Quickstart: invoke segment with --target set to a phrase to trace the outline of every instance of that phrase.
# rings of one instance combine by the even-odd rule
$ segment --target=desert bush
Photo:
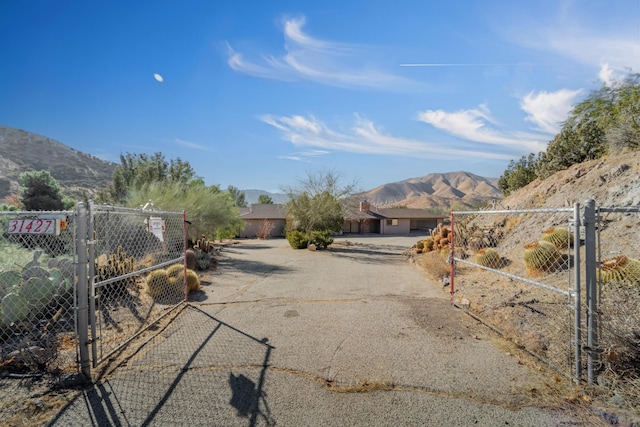
[[[260,239],[267,239],[271,237],[271,232],[274,228],[275,226],[272,222],[266,219],[264,219],[258,228],[257,233],[257,237]]]
[[[429,277],[436,280],[440,280],[444,277],[449,277],[450,267],[447,263],[447,255],[443,255],[438,251],[433,251],[424,254],[419,261],[420,265],[422,266]]]
[[[312,231],[312,237],[310,243],[316,244],[316,248],[320,250],[325,249],[332,244],[334,240],[331,237],[330,231],[327,230],[323,231]]]
[[[296,230],[287,232],[286,236],[289,243],[292,248],[297,249],[305,249],[309,242],[306,234],[302,232]]]

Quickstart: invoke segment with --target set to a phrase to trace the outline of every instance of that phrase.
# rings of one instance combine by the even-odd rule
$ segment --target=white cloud
[[[513,158],[512,154],[497,153],[478,147],[468,149],[452,147],[448,144],[437,142],[429,142],[396,137],[386,134],[371,121],[356,115],[355,120],[351,128],[344,132],[334,131],[321,122],[312,117],[302,118],[298,116],[284,116],[266,115],[259,118],[264,122],[282,131],[283,139],[298,147],[312,147],[321,152],[330,151],[338,151],[367,154],[404,156],[428,159],[457,159],[461,157],[468,156],[480,159],[490,159],[509,160]]]
[[[514,147],[524,148],[532,153],[544,150],[546,146],[545,138],[537,134],[522,132],[513,132],[498,129],[486,106],[482,105],[477,109],[460,110],[455,112],[447,112],[443,110],[428,110],[418,113],[418,119],[450,134],[469,141],[499,146],[513,150]]]
[[[237,52],[227,43],[228,56],[227,63],[235,71],[257,77],[287,81],[298,80],[305,80],[327,85],[348,88],[372,88],[397,91],[424,88],[424,84],[390,73],[385,72],[372,66],[362,67],[363,62],[369,64],[370,60],[364,57],[366,49],[354,45],[317,39],[304,32],[305,17],[285,20],[283,28],[285,53],[281,55],[267,55],[259,60],[247,61],[242,54]]]
[[[204,151],[209,151],[208,147],[199,144],[184,140],[176,138],[175,137],[174,142],[180,145],[191,148]]]
[[[539,130],[549,134],[556,134],[560,131],[562,122],[565,121],[569,113],[573,107],[575,98],[582,93],[582,90],[573,90],[563,89],[555,92],[548,92],[544,91],[538,92],[531,92],[522,99],[520,105],[523,111],[528,114],[525,120],[535,124]]]
[[[601,65],[600,71],[598,75],[599,79],[608,87],[614,87],[620,84],[624,79],[624,75],[619,70],[615,70],[610,67],[609,64],[605,63]]]

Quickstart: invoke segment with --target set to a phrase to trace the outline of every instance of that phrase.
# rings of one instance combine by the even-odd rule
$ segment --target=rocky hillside
[[[18,178],[22,172],[40,170],[48,170],[63,189],[63,193],[69,196],[79,198],[84,190],[92,196],[98,188],[104,187],[110,183],[113,172],[117,164],[105,161],[73,149],[51,138],[10,127],[0,126],[0,202],[8,195],[19,192]]]
[[[427,208],[474,207],[485,205],[496,199],[502,199],[502,194],[497,185],[497,179],[486,178],[478,176],[468,172],[451,172],[449,173],[434,173],[418,178],[413,178],[398,182],[382,185],[371,190],[360,194],[359,197],[367,200],[373,205],[380,207],[403,206],[411,208]]]

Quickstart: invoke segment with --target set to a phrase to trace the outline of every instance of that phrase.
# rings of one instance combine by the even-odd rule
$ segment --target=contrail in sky
[[[528,65],[548,65],[550,64],[534,63],[405,63],[401,64],[398,64],[402,67],[453,67],[476,66],[505,66]]]

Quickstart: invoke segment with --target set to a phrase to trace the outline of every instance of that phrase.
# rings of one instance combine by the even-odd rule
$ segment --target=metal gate
[[[184,258],[186,235],[185,213],[117,207],[90,203],[87,212],[88,225],[86,242],[88,259],[88,308],[90,329],[87,335],[87,343],[91,345],[91,359],[94,368],[149,326],[186,300],[187,279]]]

